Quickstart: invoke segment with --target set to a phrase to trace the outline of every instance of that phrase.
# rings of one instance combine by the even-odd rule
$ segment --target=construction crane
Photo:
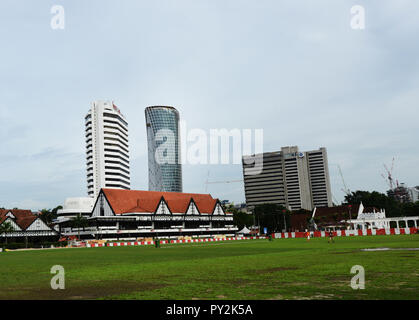
[[[331,193],[334,204],[338,205],[339,202],[338,201],[334,195],[335,194]]]
[[[208,185],[209,184],[215,184],[232,183],[243,182],[243,179],[239,180],[232,180],[216,181],[211,181],[210,183],[209,178],[209,170],[208,172],[207,179],[205,183],[205,193],[207,193]]]
[[[387,176],[386,177],[383,173],[382,176],[387,183],[391,191],[395,189],[395,184],[393,176],[393,172],[395,159],[393,156],[391,167],[390,171],[386,165],[386,164],[383,165],[385,169],[386,173]],[[397,184],[398,186],[398,181]]]
[[[224,181],[210,181],[212,182],[206,181],[205,185],[206,183],[205,193],[207,193],[208,184],[217,184],[230,183],[243,182],[243,180],[228,180]]]
[[[350,190],[347,186],[345,182],[343,174],[341,168],[339,164],[337,164],[339,171],[339,173],[341,177],[344,188],[340,189],[348,196],[352,195]]]

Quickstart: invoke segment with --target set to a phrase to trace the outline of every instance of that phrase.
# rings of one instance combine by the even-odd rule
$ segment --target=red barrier
[[[364,234],[363,230],[355,230],[356,234],[353,232],[348,232],[348,230],[340,230],[340,236],[355,236],[353,235],[363,236]],[[386,229],[374,229],[375,235],[371,229],[366,229],[366,236],[379,235],[386,235]],[[292,233],[287,232],[285,233],[278,233],[276,237],[274,232],[271,236],[274,238],[292,238]],[[388,230],[389,234],[393,235],[402,234],[407,234],[406,229],[404,228],[400,228],[398,234],[393,227],[392,229]],[[329,233],[325,231],[323,236],[322,236],[322,232],[318,231],[312,233],[314,237],[328,237]],[[306,238],[306,232],[295,232],[295,238]],[[409,228],[410,234],[415,234],[419,229],[413,227]],[[338,237],[338,232],[334,230],[333,235]]]
[[[166,241],[162,240],[161,244],[170,243],[174,244],[177,243],[205,242],[240,240],[259,239],[267,239],[264,237],[257,237],[253,236],[251,237],[236,237],[220,239],[218,238],[212,238],[180,240],[172,240]],[[89,247],[124,246],[141,245],[150,245],[155,243],[153,241],[149,241],[145,242],[143,241],[141,242],[128,242],[126,243],[122,242],[116,243],[98,244],[86,245]],[[377,235],[386,235],[386,229],[374,229],[376,230],[366,229],[366,236]],[[387,229],[387,231],[390,235],[395,235],[399,234],[403,235],[408,234],[406,228],[400,228],[396,234],[395,228]],[[277,233],[278,237],[276,237],[274,233],[272,234],[272,238],[291,238],[293,233],[288,232],[286,233]],[[314,231],[314,237],[328,237],[330,233],[326,232]],[[294,238],[306,238],[306,232],[294,232]],[[355,234],[352,232],[346,232],[349,230],[340,230],[340,236],[352,236]],[[410,234],[416,234],[419,229],[414,227],[410,227],[412,228],[408,228]],[[363,236],[364,234],[362,230],[355,230],[359,236]],[[338,237],[338,232],[334,230],[333,235]]]

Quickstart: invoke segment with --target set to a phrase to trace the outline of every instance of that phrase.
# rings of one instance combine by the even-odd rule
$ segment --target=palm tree
[[[39,212],[41,212],[41,219],[47,224],[49,224],[58,217],[57,212],[58,210],[63,208],[62,206],[58,206],[53,209],[43,209]]]
[[[77,216],[72,219],[72,226],[78,228],[78,238],[80,241],[80,228],[84,228],[83,229],[87,226],[87,219],[80,214],[77,215]]]
[[[11,223],[7,221],[0,225],[0,235],[4,233],[5,235],[5,243],[7,246],[7,233],[14,231],[14,228],[13,228]]]

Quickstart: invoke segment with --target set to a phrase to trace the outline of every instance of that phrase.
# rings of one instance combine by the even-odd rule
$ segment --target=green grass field
[[[326,238],[316,238],[309,241],[302,239],[251,240],[206,243],[165,245],[158,249],[152,246],[60,249],[0,253],[0,299],[252,299],[419,299],[419,251],[396,250],[388,251],[364,252],[359,249],[384,247],[395,248],[419,248],[419,235],[399,235],[392,236],[348,237],[336,238],[334,244],[329,244]],[[65,269],[65,290],[52,290],[50,286],[51,275],[50,270],[53,265],[62,265]],[[350,272],[352,265],[362,265],[365,269],[365,290],[353,290],[350,286],[350,281],[353,276]]]

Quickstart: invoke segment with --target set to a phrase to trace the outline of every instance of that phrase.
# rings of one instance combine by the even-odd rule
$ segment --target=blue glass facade
[[[148,149],[149,188],[150,191],[182,192],[182,171],[180,159],[180,140],[179,117],[179,113],[174,107],[160,106],[153,106],[145,109],[146,127],[147,131]]]

